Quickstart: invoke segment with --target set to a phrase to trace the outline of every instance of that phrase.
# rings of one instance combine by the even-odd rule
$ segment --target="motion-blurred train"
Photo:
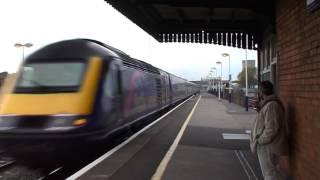
[[[14,87],[11,93],[5,95],[0,112],[0,140],[23,140],[42,140],[46,141],[73,140],[89,141],[103,139],[117,131],[126,128],[148,116],[158,112],[190,96],[199,92],[199,86],[155,67],[145,62],[132,58],[119,50],[97,41],[88,39],[75,39],[54,43],[43,47],[26,58],[21,67]]]

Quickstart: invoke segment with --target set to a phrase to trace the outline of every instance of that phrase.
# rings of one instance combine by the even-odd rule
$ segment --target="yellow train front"
[[[79,142],[89,142],[104,139],[120,129],[125,129],[145,117],[158,112],[199,91],[198,86],[146,63],[132,58],[120,51],[97,41],[84,39],[77,39],[59,42],[46,46],[30,55],[21,66],[15,85],[11,93],[5,95],[0,112],[0,143],[5,144],[39,144],[43,143],[72,144]]]
[[[30,55],[25,61],[21,67],[14,88],[11,93],[4,96],[0,113],[0,135],[1,143],[17,144],[22,143],[30,144],[35,143],[61,142],[63,141],[76,143],[76,139],[83,141],[87,139],[103,137],[106,133],[102,124],[93,123],[96,114],[95,109],[99,92],[99,86],[103,77],[100,75],[106,71],[104,67],[108,66],[106,59],[110,59],[112,55],[107,53],[102,47],[95,43],[83,40],[75,40],[56,43],[45,47]]]

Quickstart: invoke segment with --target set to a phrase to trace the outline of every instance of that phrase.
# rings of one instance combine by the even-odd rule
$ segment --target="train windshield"
[[[38,93],[71,92],[78,91],[81,84],[86,64],[87,63],[81,62],[38,62],[36,63],[29,63],[25,64],[22,68],[21,73],[18,79],[15,90],[16,93]]]

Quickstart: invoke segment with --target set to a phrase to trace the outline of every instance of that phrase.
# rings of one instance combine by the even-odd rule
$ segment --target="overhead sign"
[[[320,0],[306,0],[307,10],[310,12],[312,12],[320,8]]]

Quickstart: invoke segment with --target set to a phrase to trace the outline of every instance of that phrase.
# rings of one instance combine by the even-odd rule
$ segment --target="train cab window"
[[[60,92],[64,92],[77,91],[81,84],[84,73],[85,68],[87,63],[79,62],[65,62],[46,62],[32,63],[28,63],[23,66],[17,82],[15,92],[18,93],[29,93]]]
[[[108,71],[107,71],[104,83],[104,88],[103,86],[105,96],[111,97],[115,97],[119,95],[120,94],[119,79],[119,66],[115,64],[111,64],[109,67]]]

